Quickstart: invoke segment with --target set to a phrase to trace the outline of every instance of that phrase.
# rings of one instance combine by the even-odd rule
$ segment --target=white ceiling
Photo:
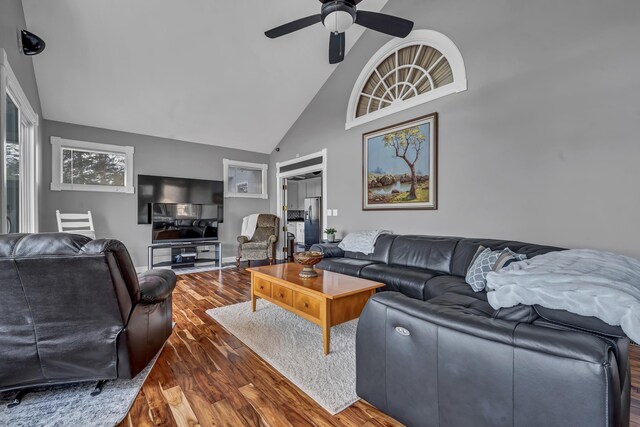
[[[328,31],[320,24],[274,40],[264,37],[264,31],[288,21],[319,12],[321,4],[316,0],[191,0],[187,1],[165,0],[58,0],[54,1],[22,0],[28,29],[42,37],[47,43],[46,51],[33,59],[44,118],[59,121],[207,144],[231,147],[266,153],[271,152],[332,73],[336,66],[328,64]],[[347,31],[347,52],[364,31],[361,27],[354,26]],[[379,11],[387,0],[365,0],[360,5],[363,10]]]

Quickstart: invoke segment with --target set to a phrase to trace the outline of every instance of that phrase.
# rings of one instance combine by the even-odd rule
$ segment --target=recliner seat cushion
[[[460,295],[470,296],[479,300],[487,301],[486,292],[474,292],[472,288],[467,284],[464,277],[448,275],[439,275],[427,281],[425,291],[425,300],[429,300],[445,294],[452,293]]]
[[[408,267],[382,264],[372,264],[363,268],[360,273],[360,277],[380,282],[386,285],[382,290],[400,292],[410,297],[422,300],[425,300],[425,289],[427,281],[433,278],[439,274],[438,272]]]
[[[265,250],[269,247],[268,241],[252,241],[243,244],[243,250],[253,250],[260,249]]]
[[[318,268],[329,271],[354,276],[360,278],[361,270],[365,267],[376,263],[373,261],[340,257],[336,257],[334,258],[326,258],[316,265]]]
[[[474,296],[460,294],[449,292],[428,300],[429,304],[434,304],[440,306],[457,308],[462,312],[489,318],[493,317],[495,311],[486,300],[479,299]]]
[[[610,325],[595,317],[589,317],[576,314],[563,310],[558,310],[546,308],[535,304],[534,309],[542,318],[552,323],[560,325],[583,330],[588,332],[605,335],[618,338],[626,336],[620,326]]]

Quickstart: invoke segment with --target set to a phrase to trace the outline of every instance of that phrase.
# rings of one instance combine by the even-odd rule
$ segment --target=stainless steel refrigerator
[[[304,225],[305,241],[304,239],[305,250],[309,250],[312,245],[320,242],[321,232],[321,211],[322,207],[321,202],[321,197],[304,198]]]

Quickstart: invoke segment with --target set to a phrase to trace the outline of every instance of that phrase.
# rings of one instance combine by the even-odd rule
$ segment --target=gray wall
[[[146,249],[151,240],[151,225],[137,225],[137,194],[129,194],[63,191],[50,191],[51,173],[51,136],[84,141],[131,146],[135,147],[134,162],[134,175],[145,174],[216,180],[223,180],[223,158],[249,162],[268,163],[268,155],[227,148],[185,142],[45,120],[44,124],[43,159],[43,172],[44,188],[40,213],[40,231],[57,231],[55,212],[57,208],[63,212],[85,212],[91,209],[98,238],[114,238],[123,241],[128,248],[137,267],[146,266],[147,254]],[[225,202],[225,219],[220,230],[224,257],[236,256],[236,238],[240,233],[242,218],[248,214],[268,211],[269,204],[267,200],[227,198]]]
[[[0,47],[5,49],[11,67],[19,81],[22,88],[37,114],[41,115],[41,108],[33,65],[31,57],[25,56],[18,51],[17,36],[17,31],[24,28],[27,29],[21,0],[2,0],[0,3]],[[37,29],[29,29],[32,31],[37,34]]]
[[[505,238],[572,247],[588,247],[610,250],[640,258],[640,81],[637,74],[640,69],[640,2],[634,0],[496,1],[405,0],[388,2],[384,12],[414,19],[417,29],[432,29],[443,33],[454,41],[465,59],[469,89],[347,131],[343,130],[350,91],[365,63],[390,37],[367,31],[287,134],[271,157],[271,187],[275,186],[275,163],[328,147],[328,208],[337,208],[340,216],[328,218],[328,224],[343,233],[367,228],[387,228],[396,232]],[[436,111],[440,114],[438,211],[365,212],[361,210],[361,133]]]

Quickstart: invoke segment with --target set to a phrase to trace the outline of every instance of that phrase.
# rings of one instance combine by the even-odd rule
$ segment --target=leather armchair
[[[268,214],[258,214],[256,229],[252,237],[240,236],[237,238],[238,244],[238,254],[236,258],[236,265],[240,265],[241,260],[247,260],[249,264],[253,260],[261,260],[268,259],[271,264],[275,263],[276,251],[276,244],[278,240],[279,223],[279,219],[276,215]]]
[[[168,270],[155,270],[137,275],[125,246],[117,240],[92,240],[85,236],[63,233],[13,234],[0,236],[0,332],[0,391],[48,385],[121,378],[132,378],[145,368],[162,347],[172,332],[171,295],[176,283],[175,273]]]

